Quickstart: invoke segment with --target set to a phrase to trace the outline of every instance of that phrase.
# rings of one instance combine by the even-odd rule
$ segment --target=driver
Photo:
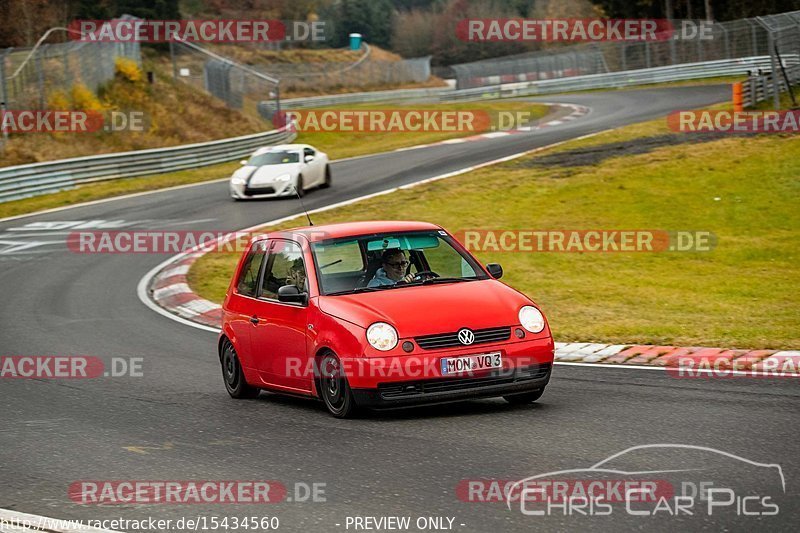
[[[378,269],[374,276],[368,283],[367,287],[374,287],[390,285],[394,285],[398,282],[409,282],[414,278],[414,274],[405,274],[406,270],[410,263],[401,249],[395,248],[385,250],[381,257],[381,261],[382,267]]]

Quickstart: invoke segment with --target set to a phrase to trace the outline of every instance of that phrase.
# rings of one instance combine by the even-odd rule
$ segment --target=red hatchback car
[[[223,325],[218,348],[226,389],[233,398],[256,397],[261,389],[321,399],[334,417],[349,417],[358,407],[387,408],[500,396],[514,404],[537,401],[549,381],[555,348],[546,319],[530,298],[496,280],[502,276],[501,265],[489,264],[484,268],[454,237],[437,225],[418,222],[361,222],[307,227],[255,237],[240,260],[223,305]]]

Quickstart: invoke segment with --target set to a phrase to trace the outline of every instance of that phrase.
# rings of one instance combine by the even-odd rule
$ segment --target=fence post
[[[751,56],[758,56],[758,44],[756,28],[756,24],[752,24],[750,19],[746,19],[751,28],[752,48],[752,52]]]
[[[8,97],[7,82],[5,72],[5,67],[6,59],[12,50],[12,48],[7,48],[0,58],[0,119],[9,106]],[[2,131],[2,141],[0,144],[0,152],[4,149],[8,139],[8,131],[4,128],[0,128]]]
[[[170,40],[169,44],[170,56],[172,65],[173,77],[173,81],[177,80],[177,67],[175,54],[174,47],[174,41]]]
[[[45,109],[45,98],[44,77],[44,73],[41,59],[48,45],[42,45],[39,50],[35,52],[35,63],[37,71],[37,81],[39,93],[39,109]]]
[[[723,31],[724,36],[725,52],[725,57],[728,59],[732,59],[731,55],[729,35],[728,31],[725,28],[723,24],[719,24],[720,29]]]

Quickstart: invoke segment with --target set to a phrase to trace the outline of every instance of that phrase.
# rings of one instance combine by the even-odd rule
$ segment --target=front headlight
[[[274,179],[275,182],[287,182],[291,180],[291,174],[285,174],[279,176],[275,178]]]
[[[376,349],[382,351],[388,351],[394,348],[398,342],[398,335],[396,329],[392,326],[386,323],[378,322],[373,324],[367,329],[366,336],[370,345]]]
[[[245,184],[245,180],[243,178],[235,177],[231,179],[231,183],[234,185],[241,185]]]
[[[523,306],[519,311],[518,316],[520,324],[527,330],[532,333],[539,333],[544,329],[545,321],[541,312],[536,308],[532,306]]]

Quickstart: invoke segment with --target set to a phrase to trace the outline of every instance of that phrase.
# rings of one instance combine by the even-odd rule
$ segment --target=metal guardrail
[[[742,82],[742,102],[745,107],[751,107],[770,98],[775,93],[773,72],[762,75],[755,75]],[[800,64],[786,67],[786,75],[792,85],[800,84]],[[788,86],[782,72],[777,73],[778,87],[778,92],[784,92],[788,90]]]
[[[0,202],[7,201],[74,188],[76,185],[99,181],[156,174],[194,168],[231,161],[249,155],[259,147],[289,142],[297,138],[293,127],[222,140],[163,148],[92,156],[0,168]]]
[[[760,70],[771,70],[770,55],[753,57],[669,66],[618,72],[536,81],[511,83],[488,87],[460,90],[442,94],[442,100],[469,100],[487,98],[503,98],[605,88],[616,88],[639,85],[690,80],[724,76],[743,75]],[[796,55],[783,60],[789,65],[797,64],[800,60]]]

